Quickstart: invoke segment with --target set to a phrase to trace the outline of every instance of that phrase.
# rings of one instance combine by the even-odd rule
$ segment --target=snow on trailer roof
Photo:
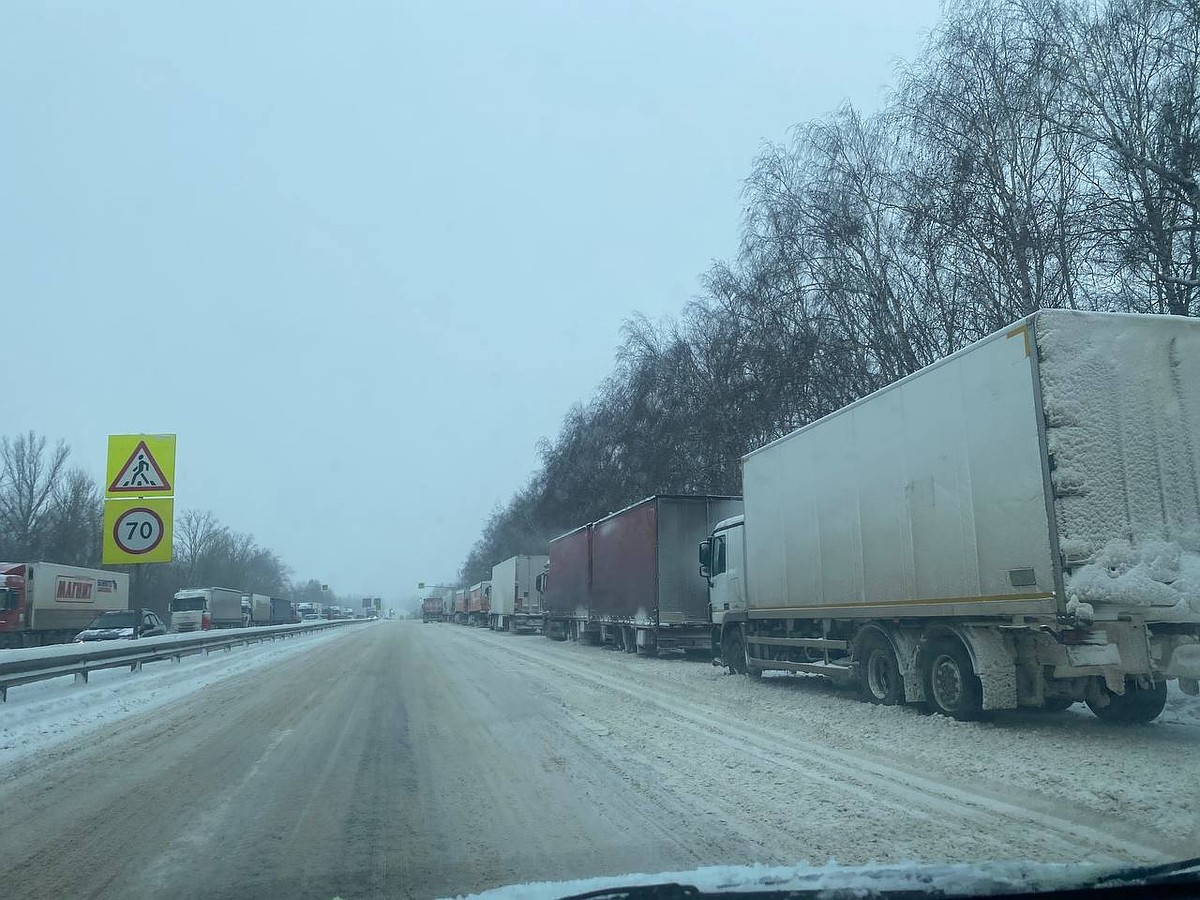
[[[944,357],[937,360],[824,416],[747,453],[742,458],[743,463],[751,457],[792,438],[816,426],[846,413],[874,398],[896,389],[926,372],[955,360],[992,341],[1014,337],[1033,327],[1040,318],[1065,319],[1072,318],[1095,319],[1099,318],[1159,321],[1168,321],[1176,323],[1190,323],[1200,328],[1200,319],[1188,317],[1152,314],[1084,311],[1051,308],[1039,310],[991,334],[981,338]]]

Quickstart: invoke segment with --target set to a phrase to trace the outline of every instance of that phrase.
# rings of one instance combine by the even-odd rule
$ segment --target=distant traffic
[[[299,623],[303,621],[377,618],[381,614],[377,601],[365,601],[361,611],[347,606],[304,603],[223,587],[188,588],[177,592],[170,601],[166,621],[151,609],[130,609],[129,574],[45,562],[0,563],[0,649],[30,647],[75,642],[132,639],[160,634]]]

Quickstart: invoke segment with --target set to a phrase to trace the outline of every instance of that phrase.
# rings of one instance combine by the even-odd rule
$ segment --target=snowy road
[[[443,625],[385,622],[314,641],[264,665],[219,680],[146,711],[127,709],[118,721],[81,723],[70,741],[14,745],[0,761],[0,884],[10,896],[332,897],[445,895],[523,881],[749,862],[967,861],[988,858],[1056,860],[1151,860],[1195,854],[1200,847],[1200,730],[1182,707],[1148,728],[1120,728],[1077,714],[1010,714],[986,724],[966,724],[858,703],[816,678],[733,678],[702,662],[632,657],[595,648]]]

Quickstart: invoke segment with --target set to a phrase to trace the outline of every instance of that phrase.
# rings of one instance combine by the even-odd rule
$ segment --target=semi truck
[[[323,616],[323,611],[322,604],[310,602],[302,602],[297,605],[297,612],[301,621],[305,621],[320,620]]]
[[[543,623],[542,600],[539,577],[548,563],[550,557],[543,555],[518,555],[499,563],[492,570],[491,589],[491,606],[489,614],[489,626],[494,630],[503,630],[511,632],[535,633],[541,629]]]
[[[30,563],[0,563],[0,648],[17,648],[69,642],[103,612],[129,609],[129,575],[122,573],[43,562]]]
[[[423,623],[436,622],[442,621],[444,617],[444,605],[443,598],[439,595],[435,595],[424,598],[422,602],[422,619]]]
[[[700,574],[709,583],[716,661],[739,673],[800,672],[826,674],[856,685],[868,702],[917,704],[963,720],[1015,707],[1061,709],[1081,700],[1100,718],[1124,722],[1150,722],[1164,707],[1168,679],[1195,695],[1200,677],[1200,320],[1161,316],[1043,310],[743,457],[744,514],[719,522],[700,547]]]
[[[242,627],[247,623],[243,613],[242,591],[217,587],[184,589],[175,594],[170,605],[170,629],[174,632],[185,632],[218,628]]]
[[[467,593],[467,617],[466,624],[478,627],[482,627],[488,624],[491,600],[491,581],[481,581],[470,587]]]
[[[697,543],[705,538],[717,523],[743,511],[739,497],[704,495],[655,495],[551,541],[547,598],[549,634],[615,645],[627,651],[654,654],[660,650],[709,650],[712,622],[707,589],[695,576],[693,557]]]

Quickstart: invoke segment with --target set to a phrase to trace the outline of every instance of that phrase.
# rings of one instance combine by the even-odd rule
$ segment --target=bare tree
[[[47,535],[48,516],[55,488],[61,478],[69,453],[67,445],[61,441],[48,451],[46,438],[31,431],[11,439],[0,439],[0,532],[4,537],[6,555],[16,559],[36,558],[44,552]]]
[[[71,468],[54,486],[47,519],[46,538],[44,553],[47,558],[63,563],[82,566],[99,566],[101,558],[101,532],[103,525],[103,502],[98,486],[87,472],[79,468]]]
[[[195,586],[196,578],[204,562],[216,549],[226,530],[209,511],[188,510],[179,517],[174,527],[174,553],[175,563],[183,577],[184,586]]]

